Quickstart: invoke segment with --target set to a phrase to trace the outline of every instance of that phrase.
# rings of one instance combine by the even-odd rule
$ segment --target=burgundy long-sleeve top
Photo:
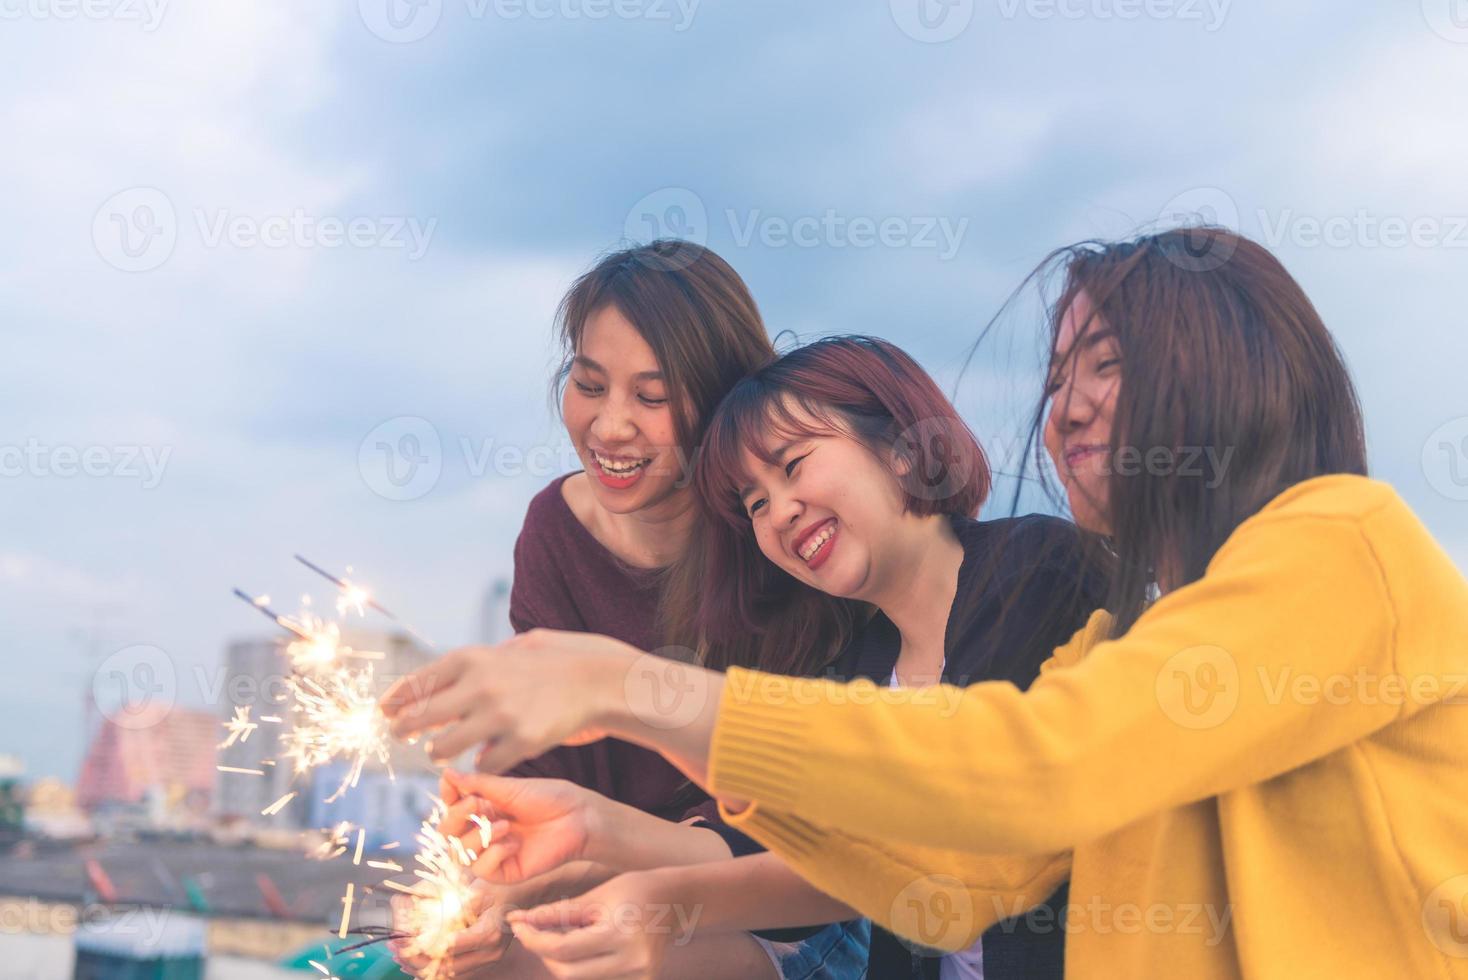
[[[516,632],[544,628],[605,634],[649,652],[661,646],[656,624],[660,587],[659,571],[631,567],[603,546],[577,518],[562,495],[563,475],[533,497],[514,551],[514,575],[510,598],[510,622]],[[657,753],[616,739],[605,739],[590,745],[558,748],[516,767],[512,775],[567,779],[614,799],[665,819],[681,820],[709,797]]]

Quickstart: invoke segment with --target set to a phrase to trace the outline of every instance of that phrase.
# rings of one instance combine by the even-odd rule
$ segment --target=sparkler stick
[[[366,591],[343,578],[334,575],[297,553],[294,558],[307,568],[336,585],[341,591],[347,605],[356,605],[360,613],[363,606],[370,607],[391,620],[397,622],[397,616],[370,597]]]
[[[310,635],[286,617],[279,615],[268,607],[268,597],[262,596],[258,598],[253,597],[237,587],[233,589],[233,594],[240,599],[259,611],[278,625],[297,635],[299,639],[307,640],[311,639]]]

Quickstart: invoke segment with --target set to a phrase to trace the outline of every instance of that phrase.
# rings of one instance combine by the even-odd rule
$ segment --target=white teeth
[[[799,553],[803,560],[809,561],[824,544],[834,535],[836,528],[835,523],[829,523],[818,532],[801,548]]]
[[[619,475],[627,475],[646,465],[650,462],[650,458],[632,461],[613,460],[593,451],[593,455],[600,468],[609,473]]]

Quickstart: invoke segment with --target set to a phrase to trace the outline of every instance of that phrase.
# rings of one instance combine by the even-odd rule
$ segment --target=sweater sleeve
[[[888,692],[862,680],[845,685],[732,670],[725,687],[710,755],[710,787],[720,796],[746,799],[801,821],[793,826],[832,827],[907,855],[913,845],[989,854],[1039,854],[1069,849],[1150,814],[1271,778],[1359,740],[1416,707],[1399,699],[1301,697],[1296,677],[1329,684],[1334,677],[1398,675],[1395,614],[1380,565],[1358,517],[1287,513],[1255,515],[1224,544],[1203,578],[1160,599],[1122,638],[1060,653],[1079,662],[1057,669],[1053,660],[1027,693],[1005,683]],[[774,833],[750,823],[740,828],[767,842]],[[1072,644],[1095,642],[1083,632]]]
[[[1070,874],[1071,856],[1069,851],[1027,856],[996,856],[866,839],[844,832],[816,826],[796,816],[757,805],[739,814],[726,814],[729,822],[758,839],[808,881],[889,930],[931,948],[953,952],[970,947],[990,926],[1042,904]]]

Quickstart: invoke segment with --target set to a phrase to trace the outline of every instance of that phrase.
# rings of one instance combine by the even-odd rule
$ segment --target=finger
[[[507,736],[488,742],[476,760],[476,768],[485,773],[500,774],[512,769],[518,764],[552,746],[546,746],[540,749],[529,746],[519,738]]]
[[[476,694],[466,685],[455,681],[426,693],[412,704],[403,706],[391,720],[390,731],[395,738],[406,740],[430,731],[459,721],[475,706]]]
[[[419,670],[400,678],[392,684],[379,700],[379,705],[384,715],[391,719],[426,696],[453,683],[462,674],[466,667],[465,658],[453,651]]]
[[[479,832],[479,824],[472,818],[479,817],[487,819],[494,813],[492,804],[481,796],[469,795],[461,798],[447,807],[437,826],[438,831],[447,836],[462,836],[468,831]]]
[[[438,764],[448,764],[470,749],[503,736],[505,732],[513,723],[510,718],[499,712],[485,709],[481,704],[478,711],[470,711],[476,705],[473,696],[460,716],[442,727],[424,747]]]
[[[451,770],[446,769],[441,775],[439,787],[439,797],[447,804],[451,806],[460,800],[463,795],[456,780],[453,778],[456,774]]]
[[[508,860],[519,853],[522,844],[519,838],[503,836],[496,831],[494,842],[480,853],[471,866],[471,872],[478,878],[501,884],[516,884],[524,877],[517,865],[507,864]]]
[[[617,935],[612,929],[600,923],[583,928],[566,931],[555,931],[541,930],[522,922],[511,925],[514,935],[532,952],[543,959],[566,963],[574,963],[585,960],[607,956],[615,950]]]
[[[526,910],[511,910],[505,918],[512,926],[518,924],[527,924],[536,929],[561,928],[582,928],[595,922],[595,910],[583,901],[584,896],[549,903]]]

